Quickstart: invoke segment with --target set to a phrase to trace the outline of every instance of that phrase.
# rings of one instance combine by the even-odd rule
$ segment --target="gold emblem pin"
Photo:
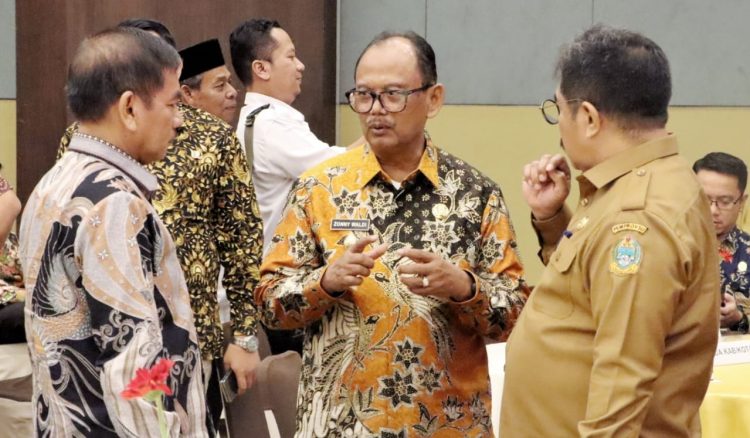
[[[575,230],[580,230],[584,228],[589,222],[589,220],[590,220],[588,216],[585,216],[579,220],[574,226]]]

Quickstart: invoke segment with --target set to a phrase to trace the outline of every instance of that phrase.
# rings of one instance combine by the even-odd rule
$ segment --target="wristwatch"
[[[259,347],[259,342],[257,336],[253,335],[247,336],[239,336],[235,335],[232,341],[232,343],[240,347],[249,353],[253,353],[258,351]]]
[[[9,288],[0,290],[0,308],[1,308],[10,303],[16,300],[17,295],[14,288]]]
[[[740,312],[742,316],[741,320],[733,327],[730,329],[741,333],[745,333],[746,335],[750,329],[750,325],[748,320],[748,316],[742,311],[740,311]]]

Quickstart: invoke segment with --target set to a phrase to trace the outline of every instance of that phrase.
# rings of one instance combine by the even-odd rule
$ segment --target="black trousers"
[[[272,330],[264,327],[271,351],[273,355],[281,354],[287,351],[295,351],[301,355],[302,355],[302,347],[304,339],[304,333],[300,330]]]
[[[211,361],[211,375],[207,387],[205,388],[207,409],[206,424],[209,436],[214,437],[218,434],[220,418],[223,408],[223,400],[220,392],[219,381],[224,372],[222,359],[216,358]]]
[[[14,302],[0,307],[0,344],[26,343],[24,324],[24,302]]]

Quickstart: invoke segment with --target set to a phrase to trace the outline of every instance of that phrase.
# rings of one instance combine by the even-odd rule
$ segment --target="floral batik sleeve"
[[[476,295],[465,303],[453,303],[453,308],[462,324],[479,332],[485,336],[501,340],[507,339],[528,297],[528,290],[523,278],[523,270],[518,253],[515,235],[502,195],[497,191],[493,191],[490,195],[483,214],[481,225],[481,240],[476,265],[470,268],[466,260],[459,261],[459,266],[474,276],[476,287]]]
[[[256,334],[257,318],[255,304],[252,297],[253,291],[258,282],[262,253],[262,221],[258,208],[254,189],[247,163],[236,136],[232,133],[227,136],[226,155],[222,156],[219,174],[219,179],[215,197],[215,209],[217,220],[217,245],[221,264],[225,267],[223,282],[229,300],[233,330],[248,335]]]
[[[261,268],[261,280],[255,292],[255,298],[262,312],[263,322],[270,327],[286,329],[298,328],[318,319],[338,300],[322,289],[320,282],[325,269],[313,231],[317,226],[312,219],[309,211],[314,179],[299,180],[292,189],[283,218],[277,228],[273,242]]]

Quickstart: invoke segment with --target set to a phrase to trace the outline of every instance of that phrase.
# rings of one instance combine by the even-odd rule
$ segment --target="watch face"
[[[251,335],[250,337],[238,339],[239,338],[235,338],[233,342],[235,344],[249,352],[256,352],[258,349],[258,342],[257,337]]]
[[[13,300],[15,299],[16,295],[15,291],[11,290],[3,290],[0,294],[0,305],[3,305],[9,303]]]

